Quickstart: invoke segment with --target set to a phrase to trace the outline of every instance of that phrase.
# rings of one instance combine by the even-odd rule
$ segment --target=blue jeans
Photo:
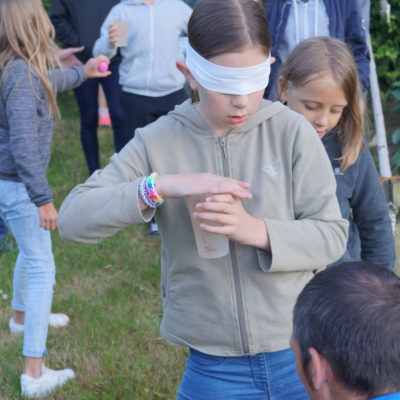
[[[295,356],[291,349],[266,353],[260,353],[253,356],[233,357],[223,357],[206,355],[190,348],[189,357],[186,363],[187,367],[184,373],[182,382],[178,391],[177,400],[294,400],[309,400],[308,395],[296,372]]]
[[[30,200],[25,185],[19,182],[0,180],[0,209],[5,217],[18,244],[19,252],[14,269],[12,308],[17,311],[25,312],[25,326],[23,355],[27,357],[41,358],[45,355],[48,324],[55,280],[55,266],[51,246],[50,232],[39,227],[38,208]]]
[[[114,137],[114,145],[116,153],[120,151],[132,137],[128,132],[126,127],[124,115],[120,100],[121,94],[121,88],[118,82],[119,77],[118,70],[120,62],[112,62],[109,67],[112,74],[105,78],[95,78],[86,80],[83,84],[74,90],[75,96],[77,100],[80,113],[81,123],[81,141],[90,174],[100,168],[99,159],[99,150],[97,133],[98,121],[98,88],[101,83],[106,98],[111,120]]]
[[[2,217],[0,215],[0,239],[2,239],[6,238],[8,230],[8,229]]]

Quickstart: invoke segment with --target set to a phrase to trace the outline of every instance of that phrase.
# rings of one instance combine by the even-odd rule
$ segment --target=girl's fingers
[[[219,234],[224,235],[229,237],[230,234],[232,234],[232,227],[228,225],[209,225],[205,223],[201,223],[200,226],[201,229],[206,232],[211,233]]]
[[[199,212],[197,211],[193,213],[193,218],[203,221],[215,222],[220,224],[223,225],[231,225],[233,222],[233,218],[231,214],[229,214],[221,212],[211,212],[213,211],[207,212],[203,211]]]

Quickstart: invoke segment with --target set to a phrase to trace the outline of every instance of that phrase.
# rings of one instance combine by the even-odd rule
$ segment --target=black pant
[[[153,122],[159,117],[164,115],[173,110],[175,106],[183,102],[187,97],[185,91],[183,89],[161,97],[151,97],[138,95],[122,91],[121,98],[121,102],[124,112],[126,124],[129,134],[134,136],[135,130]]]
[[[95,170],[100,168],[99,161],[99,153],[97,133],[98,121],[98,88],[101,83],[108,104],[114,137],[114,143],[115,151],[119,152],[131,138],[126,127],[121,102],[121,87],[118,82],[118,74],[119,62],[112,62],[109,68],[112,74],[105,78],[100,78],[88,79],[80,86],[74,90],[80,111],[81,123],[81,141],[90,174],[92,174]]]

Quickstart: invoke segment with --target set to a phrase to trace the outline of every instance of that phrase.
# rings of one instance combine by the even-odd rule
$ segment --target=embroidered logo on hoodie
[[[270,164],[263,167],[262,166],[262,171],[268,174],[271,178],[276,179],[280,174],[280,165],[278,160],[275,160]]]

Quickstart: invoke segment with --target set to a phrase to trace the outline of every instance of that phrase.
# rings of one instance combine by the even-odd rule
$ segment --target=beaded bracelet
[[[158,176],[156,172],[152,172],[148,177],[143,177],[139,182],[138,192],[141,199],[143,203],[147,206],[151,208],[156,208],[160,206],[165,200],[157,193],[155,185],[155,180],[157,176]]]

